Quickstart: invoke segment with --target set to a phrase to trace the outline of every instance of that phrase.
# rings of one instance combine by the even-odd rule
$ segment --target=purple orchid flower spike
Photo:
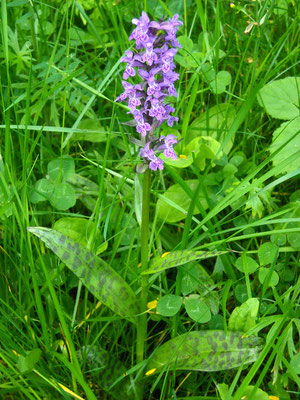
[[[136,127],[136,131],[141,135],[141,141],[134,142],[143,144],[139,154],[143,159],[145,166],[138,169],[145,173],[145,167],[155,171],[164,169],[164,162],[158,156],[163,152],[165,157],[176,160],[177,156],[173,148],[178,142],[177,137],[172,134],[158,138],[155,135],[155,130],[166,121],[171,128],[179,118],[170,114],[176,110],[165,99],[170,96],[178,97],[174,84],[179,78],[179,74],[174,71],[176,67],[174,62],[174,58],[180,45],[176,38],[176,34],[182,24],[177,14],[168,20],[164,20],[159,22],[151,21],[146,13],[142,12],[141,18],[133,18],[132,22],[136,27],[128,39],[136,41],[136,51],[127,50],[120,61],[126,63],[122,84],[125,90],[115,101],[127,101],[134,119],[127,124]],[[136,67],[139,75],[142,79],[141,83],[134,85],[126,81],[136,76]]]

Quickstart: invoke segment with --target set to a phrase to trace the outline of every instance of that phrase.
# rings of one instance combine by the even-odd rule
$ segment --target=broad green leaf
[[[97,255],[106,250],[107,246],[107,243],[102,243],[102,238],[99,231],[95,226],[95,223],[89,220],[84,218],[70,217],[65,217],[56,221],[53,227],[53,229],[65,235],[86,247],[87,247],[90,238],[94,230],[96,229],[95,242],[96,253]]]
[[[219,394],[221,398],[221,400],[226,400],[226,396],[229,390],[229,386],[227,384],[223,383],[219,384],[217,384],[217,387]]]
[[[229,104],[225,103],[220,104],[212,107],[195,119],[188,129],[186,139],[185,137],[185,142],[188,143],[196,137],[201,136],[209,136],[213,138],[222,144],[226,140],[227,132],[233,122],[235,118],[235,110],[233,106]],[[225,145],[221,150],[227,155],[232,148],[234,140],[233,136]]]
[[[287,159],[293,155],[297,152],[300,152],[300,116],[292,121],[289,121],[281,124],[279,128],[274,131],[273,136],[272,143],[268,150],[272,156],[272,162],[275,167],[281,164],[283,160]],[[285,165],[280,172],[280,174],[287,173],[294,171],[300,168],[300,154],[298,158]],[[274,155],[274,152],[279,149],[283,144],[284,146],[278,153]]]
[[[218,94],[224,93],[225,89],[226,91],[226,87],[223,83],[223,82],[218,80],[216,76],[216,79],[209,84],[210,88],[211,89],[213,93]]]
[[[221,146],[220,143],[211,137],[207,136],[200,136],[193,139],[184,149],[185,154],[190,157],[194,155],[196,165],[197,165],[200,170],[205,170],[205,159],[219,159],[222,155],[222,151],[218,152]]]
[[[75,164],[73,159],[69,156],[63,156],[62,158],[56,159],[53,160],[49,162],[48,167],[48,174],[50,178],[53,182],[57,182],[65,180],[72,178],[75,174]]]
[[[197,52],[192,52],[191,54],[187,53],[181,53],[181,55],[176,55],[175,58],[175,62],[176,62],[185,68],[190,68],[188,69],[197,68],[201,63],[201,61],[204,57],[203,53]]]
[[[234,368],[254,362],[262,349],[263,340],[258,337],[243,337],[241,333],[235,332],[227,332],[215,330],[216,331],[195,331],[184,334],[168,341],[156,349],[147,366],[148,370],[156,369],[155,372],[159,372],[164,367],[172,369],[183,370],[210,371],[219,371]]]
[[[90,119],[83,119],[79,124],[78,129],[84,130],[81,132],[74,132],[71,139],[73,141],[87,141],[95,143],[104,142],[106,142],[108,133],[107,132],[101,125],[99,121],[95,119],[96,120]]]
[[[277,234],[272,234],[270,237],[271,241],[277,246],[284,246],[286,243],[286,235],[284,234],[279,233]]]
[[[260,105],[265,107],[266,111],[274,118],[289,120],[299,116],[299,109],[300,105],[299,101],[300,83],[300,77],[289,77],[277,80],[267,84],[259,91],[258,97]]]
[[[176,267],[187,263],[192,261],[214,257],[219,255],[226,254],[228,251],[220,251],[216,250],[208,251],[179,250],[181,251],[174,251],[169,253],[165,253],[161,256],[155,258],[151,260],[149,269],[143,272],[143,274],[151,274],[163,271],[167,269]]]
[[[219,295],[211,288],[214,286],[214,282],[206,271],[199,263],[195,263],[191,262],[181,267],[182,269],[182,274],[181,293],[185,296],[193,292],[197,289],[198,292],[201,293],[202,299],[209,308],[213,314],[217,314],[219,309]]]
[[[135,294],[123,278],[106,263],[80,244],[72,239],[54,230],[40,227],[31,227],[27,229],[42,240],[65,264],[82,282],[93,295],[113,311],[121,316],[129,319],[135,323],[135,315],[139,313],[139,308]]]
[[[178,157],[176,160],[174,160],[170,158],[165,157],[164,154],[160,154],[159,158],[163,160],[165,164],[178,168],[185,168],[189,166],[193,163],[193,158],[191,154],[187,155],[185,151],[185,149]]]
[[[67,181],[72,184],[72,185],[75,189],[76,197],[81,200],[84,205],[91,211],[93,212],[95,208],[96,204],[96,196],[98,196],[99,190],[99,186],[91,180],[76,173],[73,177],[68,179]]]
[[[248,272],[248,274],[253,274],[251,273],[255,272],[258,267],[258,265],[255,260],[248,256],[241,256],[235,261],[235,265],[237,269],[244,273]]]
[[[289,233],[287,236],[288,241],[289,243],[294,249],[299,250],[300,250],[300,233],[294,232],[296,233]]]
[[[159,314],[163,316],[168,316],[166,317],[174,316],[180,309],[183,301],[182,297],[175,295],[169,294],[160,298],[157,303],[156,309]]]
[[[183,49],[189,52],[191,52],[193,48],[193,40],[186,36],[179,36],[178,39],[178,41],[181,45]]]
[[[31,350],[25,357],[21,355],[18,360],[18,365],[17,363],[18,368],[21,373],[28,372],[33,371],[31,370],[35,367],[34,366],[39,360],[42,353],[40,349],[36,348],[36,349]]]
[[[55,188],[50,198],[50,202],[53,207],[59,210],[65,211],[72,207],[76,204],[76,197],[74,189],[70,184],[63,182],[61,183],[56,183],[54,186]]]
[[[208,307],[204,301],[200,299],[200,296],[196,295],[190,295],[189,297],[185,298],[185,308],[187,313],[190,318],[199,323],[205,323],[211,320],[211,313]]]
[[[237,331],[246,332],[250,329],[254,327],[259,307],[259,300],[256,298],[250,298],[244,303],[240,306],[235,308],[230,316],[228,324],[228,329],[232,331]]]
[[[181,293],[185,296],[193,292],[197,288],[198,288],[200,280],[200,275],[199,270],[197,265],[193,263],[189,263],[183,267],[182,268]]]
[[[216,75],[216,73],[212,65],[208,63],[204,63],[201,67],[201,69],[203,76],[205,80],[206,81],[210,83],[211,82],[215,79]]]
[[[290,365],[292,369],[293,369],[296,374],[300,374],[300,352],[297,353],[297,354],[292,357],[291,356]]]
[[[262,267],[259,269],[259,273],[258,275],[260,283],[263,284],[267,277],[269,273],[269,268]],[[275,286],[277,285],[279,281],[279,277],[277,272],[276,271],[272,271],[271,276],[269,283],[269,286]]]
[[[229,85],[230,84],[232,79],[231,75],[228,71],[222,70],[217,73],[217,81],[221,83],[225,86]]]
[[[189,207],[191,202],[191,198],[178,183],[168,188],[161,198],[160,197],[157,203],[157,209],[158,217],[166,222],[171,223],[177,222],[185,218]],[[204,194],[204,189],[200,189],[198,193],[198,199],[204,209],[208,209],[207,195],[213,203],[217,203],[222,197],[217,193],[217,189],[208,186],[205,188],[206,194]],[[186,180],[185,182],[189,187],[192,191],[195,190],[198,184],[198,180]],[[194,209],[194,214],[200,213],[196,205]],[[172,204],[178,205],[178,208],[173,207]],[[181,209],[186,210],[181,212]]]
[[[242,284],[238,284],[234,289],[234,292],[236,299],[242,303],[246,301],[248,296],[247,294],[247,290],[246,285]]]
[[[54,185],[53,184],[50,180],[44,178],[39,180],[38,180],[33,187],[30,192],[30,201],[35,204],[36,204],[43,201],[49,200],[55,189]]]
[[[256,386],[249,385],[245,390],[241,399],[246,400],[250,399],[251,397],[251,400],[270,400],[268,394],[261,389],[259,388],[255,389],[255,394],[253,395],[251,395],[252,392],[255,387]]]
[[[276,244],[269,242],[265,242],[267,243],[264,243],[259,247],[258,254],[259,261],[261,266],[268,265],[266,264],[270,264],[275,260],[273,259],[277,256],[278,250],[278,246],[277,248]]]

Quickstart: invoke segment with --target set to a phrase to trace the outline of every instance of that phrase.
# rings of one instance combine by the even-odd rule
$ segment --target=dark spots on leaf
[[[61,258],[63,262],[64,261],[65,261],[69,259],[70,257],[70,253],[67,251],[65,251],[62,256]]]
[[[86,276],[87,271],[86,268],[83,268],[80,275],[80,278],[85,278]]]
[[[120,296],[124,302],[125,301],[128,299],[129,295],[127,290],[123,287],[122,287],[120,291]]]
[[[231,332],[230,343],[232,345],[233,345],[235,337],[236,336],[232,333]]]
[[[66,236],[62,235],[63,236],[60,236],[59,240],[58,240],[60,244],[64,244],[66,240]]]
[[[206,258],[206,256],[208,252],[206,251],[204,251],[200,256],[199,258]]]
[[[67,249],[71,251],[75,250],[74,249],[73,246],[71,242],[67,242]]]
[[[215,352],[216,352],[218,347],[217,342],[213,342],[211,345],[212,350]]]
[[[95,261],[93,260],[91,261],[87,264],[88,269],[89,268],[90,269],[94,269],[95,267]]]
[[[103,276],[103,274],[100,274],[98,280],[100,286],[104,286],[106,283],[106,278],[107,277]]]
[[[54,253],[57,253],[58,249],[57,246],[52,246],[51,248]]]
[[[89,268],[87,271],[86,281],[89,283],[91,282],[91,271]]]
[[[74,245],[75,252],[78,256],[80,253],[79,243],[77,241]]]
[[[243,342],[241,336],[238,341],[237,347],[238,349],[242,349],[243,347]]]
[[[72,268],[75,269],[76,269],[81,266],[82,263],[81,262],[80,258],[77,256],[75,256],[72,264]]]
[[[91,293],[95,295],[97,293],[95,287],[93,285],[89,285],[89,289]]]
[[[228,346],[227,342],[223,342],[222,345],[225,350],[228,350]]]
[[[86,251],[85,257],[85,261],[88,261],[93,255],[93,253],[88,251],[87,253]]]
[[[240,353],[238,353],[237,361],[238,365],[242,364],[243,359],[241,351]]]
[[[102,296],[101,297],[103,302],[106,303],[107,299],[107,294],[102,294]]]

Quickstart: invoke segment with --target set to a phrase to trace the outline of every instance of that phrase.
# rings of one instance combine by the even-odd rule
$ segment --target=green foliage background
[[[276,396],[282,399],[296,399],[299,395],[300,370],[299,341],[300,324],[299,301],[300,286],[299,275],[300,226],[299,5],[293,0],[222,1],[178,0],[123,1],[111,0],[67,1],[1,0],[0,75],[1,79],[0,168],[0,399],[85,399],[136,398],[137,381],[145,380],[145,399],[166,399],[260,399]],[[121,124],[129,119],[126,106],[113,102],[122,90],[123,65],[119,59],[131,45],[128,38],[132,30],[131,19],[138,17],[144,9],[155,20],[178,13],[184,24],[178,35],[183,47],[175,57],[180,77],[176,110],[180,123],[172,128],[161,126],[161,133],[173,133],[182,139],[176,150],[180,159],[168,162],[163,172],[152,174],[150,243],[153,260],[149,267],[149,300],[158,302],[148,308],[148,355],[156,354],[150,364],[135,365],[135,328],[128,317],[137,313],[124,301],[122,314],[114,314],[114,292],[109,292],[107,303],[103,302],[52,252],[26,229],[31,226],[51,227],[79,243],[124,280],[129,296],[139,296],[141,178],[133,170],[140,161],[136,146],[129,140],[135,129]],[[237,331],[265,343],[254,363],[233,369],[177,371],[174,362],[157,375],[144,375],[153,364],[170,353],[158,345],[175,336],[186,335],[190,330],[202,332],[221,330]],[[214,252],[215,257],[202,257],[182,262],[160,265],[162,253],[181,251]],[[160,270],[151,270],[157,264]]]

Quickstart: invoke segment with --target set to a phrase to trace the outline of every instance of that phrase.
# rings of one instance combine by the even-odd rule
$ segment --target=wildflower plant
[[[182,23],[177,15],[167,20],[151,21],[144,11],[139,19],[132,20],[135,27],[129,38],[135,41],[135,48],[127,51],[120,61],[126,63],[122,83],[125,90],[115,101],[126,101],[133,119],[126,124],[136,128],[139,138],[131,138],[132,142],[138,146],[142,162],[135,170],[142,175],[143,184],[142,203],[141,238],[137,242],[140,249],[141,267],[136,269],[139,273],[139,289],[136,284],[130,284],[108,263],[94,252],[89,240],[88,244],[76,241],[62,231],[41,227],[28,227],[29,231],[41,239],[76,276],[80,280],[74,311],[78,307],[81,285],[85,286],[92,295],[115,314],[131,323],[136,331],[136,338],[133,334],[136,349],[135,366],[131,369],[130,375],[137,371],[135,379],[130,376],[130,388],[126,386],[128,377],[105,349],[100,350],[101,358],[107,357],[113,365],[113,371],[122,376],[123,382],[118,378],[118,383],[107,383],[105,390],[111,394],[111,389],[115,387],[118,397],[123,395],[121,388],[131,393],[126,398],[144,399],[144,384],[147,377],[168,370],[221,371],[249,364],[257,360],[262,349],[263,339],[245,333],[254,327],[258,311],[258,299],[250,299],[246,306],[238,307],[229,320],[228,329],[193,330],[192,324],[187,333],[177,332],[177,318],[179,310],[184,307],[189,317],[197,323],[208,323],[206,308],[210,317],[210,309],[198,294],[182,290],[183,275],[196,279],[197,286],[208,292],[213,283],[208,283],[207,276],[200,268],[195,278],[190,270],[184,275],[182,270],[178,269],[175,291],[175,295],[167,294],[159,299],[155,306],[159,315],[166,317],[173,317],[171,333],[171,339],[156,347],[151,356],[145,344],[149,338],[147,327],[147,316],[154,302],[148,303],[148,293],[151,286],[148,277],[202,259],[225,255],[230,251],[214,249],[206,251],[187,248],[188,230],[184,229],[182,243],[174,249],[161,255],[155,255],[150,262],[149,229],[149,221],[151,182],[151,172],[164,169],[164,161],[159,157],[163,153],[166,158],[178,159],[174,149],[179,140],[174,134],[158,135],[160,125],[165,124],[171,127],[179,120],[174,114],[175,110],[170,100],[178,95],[174,83],[180,78],[175,69],[174,57],[180,45],[176,35]],[[85,384],[77,352],[62,311],[58,315],[72,355],[73,365],[88,399],[96,399],[89,385]],[[59,306],[46,266],[41,263],[54,299]],[[101,371],[107,368],[107,375],[112,371],[101,363]],[[233,272],[233,277],[229,282],[228,291],[236,277]],[[201,275],[204,282],[203,286],[199,285]],[[191,222],[192,213],[189,209],[188,217]],[[198,223],[197,229],[207,222]],[[73,315],[72,328],[77,310]],[[226,208],[224,200],[220,207]],[[253,377],[249,374],[248,384]],[[99,201],[103,201],[100,194]]]
[[[136,127],[136,131],[141,135],[141,141],[135,141],[140,147],[140,155],[143,159],[143,164],[138,167],[136,171],[142,173],[149,168],[154,171],[164,169],[164,162],[158,156],[162,151],[166,158],[178,159],[173,147],[178,143],[177,137],[172,134],[158,137],[154,134],[165,121],[171,127],[179,118],[170,114],[176,111],[168,102],[169,96],[178,97],[174,84],[179,78],[179,74],[175,71],[174,56],[181,45],[176,38],[176,34],[182,22],[178,20],[178,14],[166,21],[156,22],[151,20],[144,11],[139,19],[134,18],[131,22],[137,26],[128,38],[135,41],[135,52],[127,50],[120,61],[126,63],[122,84],[125,90],[115,101],[127,101],[130,111],[134,119],[128,123]],[[132,84],[128,82],[129,78],[140,79],[140,83]]]

